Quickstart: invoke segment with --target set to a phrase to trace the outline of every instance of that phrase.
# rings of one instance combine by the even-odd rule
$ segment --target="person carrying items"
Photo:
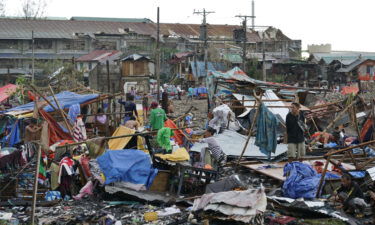
[[[350,213],[354,213],[358,217],[362,217],[364,209],[367,205],[367,204],[364,200],[364,196],[362,191],[359,186],[355,181],[352,181],[352,177],[348,174],[344,174],[341,178],[341,185],[333,194],[334,199],[337,200],[343,204],[337,207],[342,208],[346,211]]]
[[[152,102],[151,107],[150,119],[151,129],[154,130],[158,130],[164,127],[164,123],[167,118],[165,111],[161,108],[158,107],[158,103],[156,102]]]
[[[130,95],[128,96],[128,100],[124,102],[120,98],[118,102],[123,105],[124,105],[125,110],[124,119],[124,124],[129,120],[130,120],[131,117],[135,115],[137,119],[138,117],[138,113],[136,108],[136,104],[134,102],[134,96]]]
[[[289,162],[294,161],[292,160],[298,159],[301,161],[306,154],[304,133],[308,131],[305,123],[305,119],[302,112],[300,110],[301,107],[299,103],[293,102],[291,106],[291,111],[287,114],[286,119],[287,138],[288,146],[288,151],[287,153]]]
[[[215,168],[215,165],[212,166],[212,164],[216,164],[218,171],[222,171],[221,170],[225,165],[227,160],[227,156],[223,151],[222,149],[213,136],[216,132],[216,130],[210,127],[209,126],[205,132],[204,137],[205,138],[199,139],[189,139],[190,141],[195,142],[206,143],[208,144],[208,148],[204,148],[201,150],[200,159],[200,163],[204,165],[209,164],[205,162],[210,162],[210,159],[206,159],[207,151],[208,150],[209,155],[213,158],[215,162],[210,165],[214,168]]]

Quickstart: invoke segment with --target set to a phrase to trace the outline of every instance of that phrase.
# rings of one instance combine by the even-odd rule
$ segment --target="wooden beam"
[[[36,201],[37,197],[38,183],[38,177],[40,164],[41,152],[41,145],[39,145],[38,148],[36,164],[36,168],[34,176],[35,176],[34,178],[33,195],[32,207],[31,220],[31,224],[34,225],[35,223],[35,219]]]

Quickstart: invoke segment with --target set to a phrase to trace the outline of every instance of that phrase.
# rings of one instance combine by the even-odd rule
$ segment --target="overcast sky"
[[[306,49],[307,44],[318,44],[331,43],[334,50],[371,51],[375,51],[375,30],[373,24],[375,12],[375,0],[259,0],[255,0],[255,11],[256,17],[255,24],[261,26],[273,26],[279,28],[289,37],[302,40],[303,48]],[[47,0],[49,3],[46,12],[46,16],[61,17],[81,16],[102,17],[148,18],[156,22],[156,7],[160,5],[161,22],[170,23],[201,23],[202,16],[192,14],[194,9],[199,10],[216,11],[208,16],[206,22],[214,24],[240,24],[240,19],[234,16],[241,14],[251,15],[251,0],[126,0]],[[22,0],[6,0],[6,8],[7,14],[19,14]]]

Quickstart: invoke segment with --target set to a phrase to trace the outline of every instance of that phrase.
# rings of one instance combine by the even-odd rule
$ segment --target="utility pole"
[[[201,34],[201,40],[203,37],[204,43],[204,58],[205,74],[206,80],[208,76],[208,46],[207,39],[208,41],[207,29],[206,16],[209,14],[214,13],[216,12],[210,11],[206,11],[204,7],[203,11],[194,11],[194,15],[195,14],[203,15],[203,19],[202,24],[203,34]],[[207,107],[208,113],[210,110],[210,98],[208,95],[207,102]],[[205,81],[204,83],[206,83]]]
[[[202,30],[203,28],[203,36],[201,33],[204,43],[204,56],[205,74],[207,77],[208,73],[208,45],[207,41],[208,41],[207,33],[207,29],[206,16],[209,14],[214,13],[216,12],[210,11],[206,11],[204,8],[203,11],[194,11],[194,14],[198,14],[203,15]]]
[[[263,58],[262,69],[263,81],[267,81],[266,72],[266,61],[265,57],[266,59],[265,54],[265,31],[263,31],[262,34],[262,60]]]
[[[35,76],[34,78],[35,71],[34,66],[35,66],[34,63],[35,65],[34,60],[35,56],[34,53],[34,42],[35,44],[34,36],[34,32],[32,29],[32,83],[34,83]]]
[[[157,86],[157,101],[159,104],[160,98],[160,20],[160,11],[158,6],[157,9],[157,33],[156,50],[156,68]]]
[[[252,0],[252,18],[251,16],[252,20],[252,28],[254,31],[255,27],[255,7],[254,0]]]
[[[253,18],[253,16],[243,15],[238,15],[235,17],[243,18],[243,24],[242,22],[243,28],[243,35],[242,39],[243,43],[242,58],[242,68],[245,73],[246,73],[246,51],[247,33],[247,18]]]

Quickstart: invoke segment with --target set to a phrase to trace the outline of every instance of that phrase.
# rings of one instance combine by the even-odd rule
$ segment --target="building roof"
[[[153,21],[147,18],[115,18],[97,17],[71,17],[70,21],[71,20],[80,21],[98,21],[115,22],[132,22],[149,23],[153,23]]]
[[[80,62],[86,62],[93,61],[102,62],[108,60],[112,61],[118,59],[122,54],[123,53],[117,50],[95,50],[86,55],[84,55],[80,57],[75,61]]]
[[[348,66],[343,68],[338,69],[336,72],[341,73],[347,73],[352,71],[360,65],[369,60],[372,60],[370,59],[365,59],[361,58],[356,60]]]
[[[127,56],[120,60],[123,61],[135,61],[143,59],[150,60],[150,57],[141,55],[139,54],[134,54]]]
[[[74,20],[30,20],[18,19],[0,18],[0,39],[31,39],[32,35],[32,31],[34,31],[34,37],[37,38],[62,39],[72,39],[77,37],[77,35],[87,35],[92,37],[98,34],[102,34],[121,35],[129,33],[136,33],[142,35],[149,35],[155,38],[157,33],[157,28],[155,23],[141,22],[126,22],[126,19],[104,18],[74,17]],[[200,34],[200,24],[173,24],[165,23],[160,25],[160,33],[164,36],[172,36],[190,39],[197,39]],[[220,25],[208,24],[208,35],[210,38],[221,39],[233,39],[233,30],[240,28],[240,26],[232,25]],[[257,32],[249,31],[247,35],[249,42],[259,42],[262,41]]]
[[[375,59],[375,52],[352,52],[336,51],[338,52],[324,53],[312,53],[310,56],[310,60],[315,59],[317,62],[322,61],[327,64],[330,64],[332,61],[337,60],[341,62],[345,65],[344,62],[348,65],[352,63],[359,58],[368,59]]]

